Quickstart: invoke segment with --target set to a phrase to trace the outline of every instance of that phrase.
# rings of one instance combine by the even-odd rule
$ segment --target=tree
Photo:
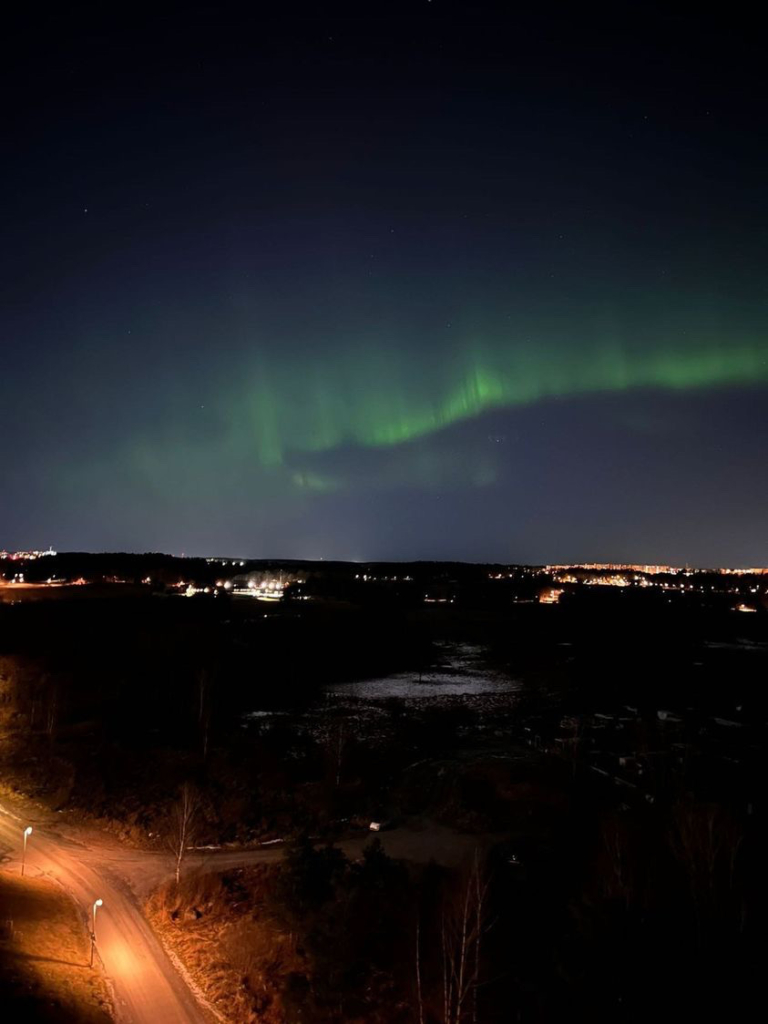
[[[723,934],[724,925],[730,921],[738,932],[744,929],[744,908],[739,890],[739,856],[744,836],[739,822],[721,806],[712,804],[679,803],[674,809],[670,838],[672,851],[686,873],[694,911],[699,943],[704,941],[707,931]]]
[[[200,805],[199,795],[190,784],[186,783],[182,787],[179,799],[174,805],[170,816],[171,824],[169,843],[175,859],[175,875],[177,886],[180,881],[181,870],[186,852],[194,837],[199,817]]]
[[[603,889],[606,896],[618,898],[623,904],[626,910],[629,910],[635,896],[635,883],[629,838],[617,816],[603,822],[601,830],[602,850],[605,866],[601,874]]]
[[[206,668],[198,670],[197,679],[197,711],[198,729],[203,760],[207,759],[211,718],[211,691],[212,675]]]
[[[341,782],[345,751],[347,743],[347,733],[343,719],[334,717],[326,726],[322,734],[322,743],[326,759],[335,788],[339,787]]]
[[[444,902],[440,931],[443,977],[442,1024],[459,1024],[477,1021],[477,990],[480,982],[482,937],[487,928],[486,905],[488,886],[476,851],[470,868],[458,890]]]
[[[58,698],[58,689],[55,682],[50,680],[45,697],[45,730],[48,736],[49,741],[52,745],[55,736],[58,720],[59,703]]]
[[[344,870],[345,860],[341,851],[331,846],[316,849],[307,835],[303,834],[286,849],[283,865],[277,890],[279,900],[292,923],[297,925],[333,897],[334,885]]]
[[[415,933],[415,966],[418,1016],[419,1024],[424,1024],[424,1005],[422,985],[421,952],[421,921],[419,915],[416,920]]]

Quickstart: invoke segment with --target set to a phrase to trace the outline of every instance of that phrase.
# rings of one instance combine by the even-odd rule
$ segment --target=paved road
[[[117,1019],[124,1024],[207,1024],[210,1020],[176,970],[143,917],[132,894],[107,863],[102,863],[82,846],[58,836],[33,822],[33,832],[27,848],[26,869],[30,874],[44,873],[53,876],[69,890],[83,908],[91,908],[95,899],[101,898],[104,904],[97,912],[97,930],[98,946],[106,973],[113,984]],[[5,807],[0,806],[0,840],[13,851],[20,850],[23,826],[27,824]]]
[[[87,919],[95,899],[101,898],[104,904],[97,912],[97,947],[114,990],[118,1024],[209,1024],[214,1018],[199,1004],[186,982],[177,971],[140,911],[139,900],[172,873],[169,855],[123,847],[117,841],[91,832],[83,842],[57,833],[46,819],[33,814],[25,816],[7,804],[0,804],[0,842],[10,850],[11,869],[19,869],[23,828],[30,823],[34,830],[27,847],[26,870],[31,874],[48,874],[63,884],[77,900]],[[422,830],[396,829],[378,835],[390,856],[425,863],[432,860],[451,866],[469,858],[478,840],[432,823]],[[184,870],[221,870],[282,859],[282,846],[269,846],[253,850],[225,849],[188,853]],[[347,856],[357,856],[373,836],[367,833],[337,843]]]

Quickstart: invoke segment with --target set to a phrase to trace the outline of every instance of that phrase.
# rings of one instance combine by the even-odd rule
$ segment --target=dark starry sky
[[[283,557],[494,559],[506,561],[629,560],[703,564],[767,564],[768,377],[766,65],[757,24],[744,6],[706,11],[658,4],[516,6],[413,0],[409,3],[294,5],[281,16],[265,5],[186,5],[143,14],[138,7],[34,9],[7,22],[3,35],[3,233],[0,320],[0,547],[142,550]]]

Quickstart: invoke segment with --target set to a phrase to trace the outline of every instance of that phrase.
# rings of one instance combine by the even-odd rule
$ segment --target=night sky
[[[759,29],[735,5],[712,14],[667,4],[513,5],[412,0],[399,3],[291,5],[280,19],[265,5],[162,6],[164,14],[47,5],[4,27],[0,345],[0,548],[121,549],[267,557],[370,559],[448,558],[528,562],[594,560],[750,565],[768,563],[768,155],[766,61]]]

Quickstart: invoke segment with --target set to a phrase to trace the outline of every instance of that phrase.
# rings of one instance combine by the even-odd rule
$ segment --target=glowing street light
[[[28,837],[30,836],[33,830],[31,826],[25,828],[23,835],[23,848],[21,870],[21,874],[23,878],[25,869],[25,860],[27,844]]]
[[[90,967],[93,967],[94,954],[96,939],[96,919],[97,909],[103,905],[103,900],[99,898],[94,901],[92,909],[92,921],[91,944]]]

